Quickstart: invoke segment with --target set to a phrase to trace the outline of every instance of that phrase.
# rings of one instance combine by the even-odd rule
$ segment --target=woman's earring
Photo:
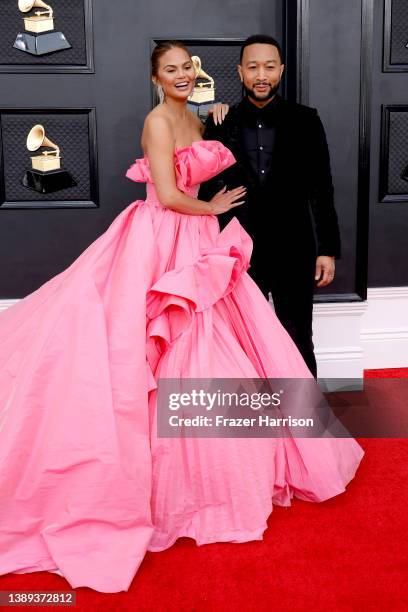
[[[160,104],[162,104],[164,100],[164,92],[163,88],[159,83],[157,86],[157,92],[159,99]]]

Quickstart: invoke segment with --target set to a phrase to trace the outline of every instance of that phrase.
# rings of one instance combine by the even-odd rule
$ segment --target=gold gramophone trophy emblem
[[[196,73],[196,82],[192,93],[188,99],[188,106],[192,111],[197,113],[202,120],[205,120],[208,115],[208,109],[215,103],[215,86],[214,79],[202,69],[202,63],[200,57],[196,56],[191,57]]]
[[[32,152],[37,151],[41,148],[48,148],[37,155],[31,157],[31,169],[26,171],[22,180],[22,184],[26,187],[43,194],[46,194],[78,185],[67,170],[61,169],[61,159],[59,146],[54,143],[45,136],[45,128],[40,124],[35,124],[28,133],[26,144],[28,150]]]
[[[15,42],[13,46],[22,51],[39,56],[70,48],[71,46],[62,32],[54,31],[54,12],[51,6],[40,0],[18,0],[18,7],[21,12],[28,14],[23,19],[25,31],[17,35]]]

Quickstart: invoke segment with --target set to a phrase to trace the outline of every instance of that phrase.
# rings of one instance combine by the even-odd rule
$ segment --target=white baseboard
[[[362,346],[364,354],[365,368],[391,368],[408,367],[408,287],[395,287],[393,288],[373,288],[368,290],[368,307],[363,321],[362,338]]]
[[[319,378],[362,378],[364,369],[408,367],[408,287],[369,288],[367,302],[325,303],[314,304],[313,335]],[[14,299],[0,300],[0,312],[18,301]]]
[[[361,344],[361,333],[362,321],[368,304],[359,302],[349,302],[347,303],[320,303],[314,305],[313,314],[313,337],[319,378],[348,378],[363,379],[364,366],[364,356]]]
[[[315,304],[314,311],[313,335],[319,377],[345,378],[350,377],[361,378],[365,369],[408,367],[408,287],[368,288],[367,301],[363,303]]]

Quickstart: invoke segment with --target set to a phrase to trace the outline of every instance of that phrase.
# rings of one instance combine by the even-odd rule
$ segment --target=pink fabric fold
[[[195,141],[190,147],[179,148],[175,150],[175,159],[176,181],[177,185],[180,190],[185,190],[186,188],[193,187],[210,178],[237,162],[230,150],[225,147],[219,141],[203,141]],[[144,158],[136,159],[134,164],[126,171],[126,177],[135,182],[153,183],[148,157],[146,155]]]
[[[193,312],[201,312],[209,308],[231,292],[242,274],[248,269],[252,247],[252,242],[235,217],[226,227],[222,233],[217,236],[213,248],[202,249],[202,254],[191,264],[167,272],[152,286],[147,295],[147,353],[150,366],[154,372],[161,355],[168,345],[175,341],[188,327],[192,321]]]

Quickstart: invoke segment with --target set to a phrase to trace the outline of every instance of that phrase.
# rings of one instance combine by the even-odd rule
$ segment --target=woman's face
[[[180,48],[175,47],[165,52],[161,57],[159,61],[159,65],[156,78],[156,83],[162,86],[165,96],[181,100],[187,99],[191,94],[194,87],[196,76],[195,69],[190,57],[186,51]]]

